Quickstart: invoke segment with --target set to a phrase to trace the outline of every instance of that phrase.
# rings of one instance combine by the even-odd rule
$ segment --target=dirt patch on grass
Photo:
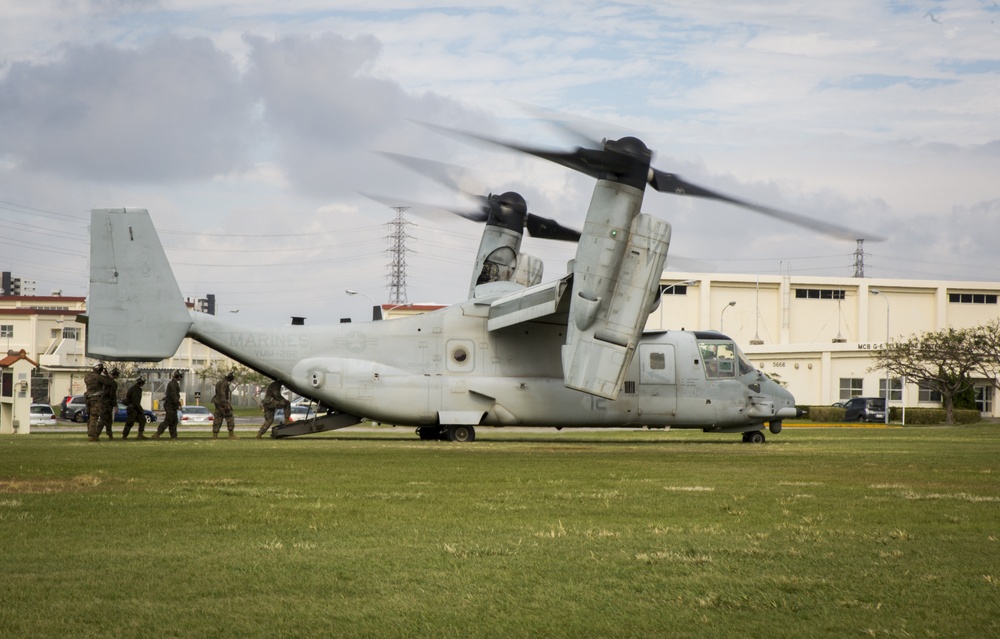
[[[102,478],[94,475],[80,475],[69,479],[16,478],[0,478],[0,494],[28,494],[74,492],[79,492],[95,488],[103,482]]]

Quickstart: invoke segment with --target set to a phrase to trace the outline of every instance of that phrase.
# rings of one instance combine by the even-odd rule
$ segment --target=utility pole
[[[391,232],[386,238],[391,246],[388,252],[391,258],[389,265],[390,274],[389,295],[389,303],[398,304],[408,304],[406,289],[406,264],[405,255],[407,251],[405,241],[408,236],[405,231],[405,226],[410,223],[404,219],[404,213],[409,207],[401,206],[392,208],[397,212],[395,218],[387,224]]]
[[[853,277],[858,278],[865,278],[864,269],[864,247],[863,249],[864,239],[857,239],[857,247],[854,255],[855,259],[854,264],[854,273]]]

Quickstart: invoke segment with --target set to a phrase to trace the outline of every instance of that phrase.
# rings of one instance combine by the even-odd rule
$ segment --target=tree
[[[216,380],[220,379],[230,372],[234,373],[234,383],[241,385],[247,384],[252,385],[263,385],[269,383],[270,379],[264,375],[246,366],[232,362],[214,361],[211,364],[200,369],[195,373],[198,378],[202,380]]]
[[[872,351],[873,364],[869,371],[886,371],[890,374],[918,383],[941,394],[945,410],[945,423],[954,424],[955,397],[959,394],[973,387],[972,375],[980,373],[982,352],[977,348],[979,329],[964,329],[948,328],[943,330],[915,335],[903,341],[888,343],[885,348]]]
[[[976,372],[984,378],[990,381],[994,387],[1000,388],[1000,318],[996,318],[975,328],[974,344],[979,362]]]
[[[234,383],[249,397],[253,388],[263,386],[272,381],[268,377],[246,366],[234,362],[220,361],[213,361],[211,365],[201,368],[194,374],[204,382],[209,381],[213,382],[220,379],[230,372],[234,374]]]

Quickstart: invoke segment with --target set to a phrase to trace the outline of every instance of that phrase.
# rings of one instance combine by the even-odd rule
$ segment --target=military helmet
[[[110,375],[114,377],[118,377],[120,374],[120,372],[118,368],[114,368],[110,370]]]
[[[136,382],[137,384],[141,386],[145,383],[145,379],[141,377],[139,377]]]
[[[225,379],[229,381],[232,381],[234,378],[235,377],[233,371],[232,373],[231,371],[226,374]]]
[[[93,371],[99,373],[103,371],[104,367],[103,363],[99,362],[93,366]]]
[[[172,376],[174,378],[179,378],[183,377],[183,373],[182,371],[178,369],[179,370],[175,370]]]

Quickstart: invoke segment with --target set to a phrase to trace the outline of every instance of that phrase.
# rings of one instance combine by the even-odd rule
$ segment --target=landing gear
[[[475,431],[473,426],[469,425],[451,425],[449,426],[426,426],[417,428],[416,433],[421,440],[439,440],[465,443],[475,441]]]
[[[472,426],[460,425],[451,425],[444,429],[443,429],[446,441],[459,442],[473,442],[475,439],[475,431]]]
[[[753,443],[758,444],[766,442],[766,437],[762,431],[752,431],[743,433],[743,443]]]

